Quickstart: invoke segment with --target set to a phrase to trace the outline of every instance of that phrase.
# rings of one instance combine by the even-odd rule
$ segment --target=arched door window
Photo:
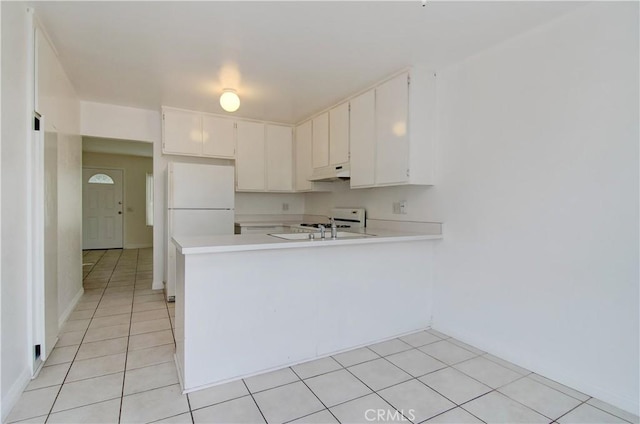
[[[114,184],[114,180],[109,176],[105,174],[101,173],[100,173],[92,175],[89,179],[87,183],[96,184]]]

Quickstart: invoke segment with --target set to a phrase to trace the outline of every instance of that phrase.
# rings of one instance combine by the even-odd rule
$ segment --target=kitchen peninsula
[[[176,340],[176,359],[184,391],[188,392],[259,373],[314,359],[393,337],[429,326],[431,318],[433,246],[442,236],[375,229],[360,237],[319,240],[287,240],[268,235],[248,235],[197,237],[173,239],[177,247]]]

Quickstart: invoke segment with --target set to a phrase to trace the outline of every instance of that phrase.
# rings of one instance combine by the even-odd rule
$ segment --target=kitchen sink
[[[315,233],[291,233],[269,234],[270,236],[279,238],[287,240],[308,240],[321,241],[320,235],[319,231]],[[337,239],[350,238],[362,238],[375,236],[371,234],[354,233],[354,232],[339,231],[337,234]],[[330,230],[328,230],[325,236],[325,240],[331,240]],[[309,234],[314,234],[315,238],[310,240]]]

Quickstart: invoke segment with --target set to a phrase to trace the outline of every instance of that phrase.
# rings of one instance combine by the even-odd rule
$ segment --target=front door
[[[100,249],[123,248],[123,170],[83,168],[83,249]]]

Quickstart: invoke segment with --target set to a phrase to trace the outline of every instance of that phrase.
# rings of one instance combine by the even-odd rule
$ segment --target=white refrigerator
[[[167,197],[167,248],[165,278],[165,291],[168,301],[173,301],[175,297],[176,267],[176,248],[171,239],[177,236],[183,237],[234,234],[234,168],[230,166],[223,166],[174,162],[170,162],[168,166]]]

